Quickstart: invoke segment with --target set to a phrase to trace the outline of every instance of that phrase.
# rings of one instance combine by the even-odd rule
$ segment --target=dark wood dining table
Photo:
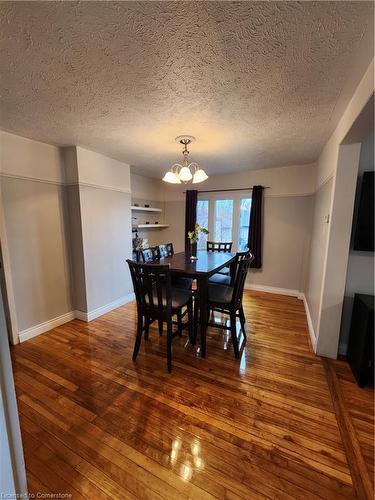
[[[225,267],[229,266],[234,262],[236,254],[227,252],[208,252],[205,250],[200,250],[196,253],[198,258],[195,262],[190,260],[190,253],[184,252],[177,253],[172,256],[160,259],[160,263],[170,264],[171,273],[183,277],[188,277],[197,280],[197,292],[199,300],[200,338],[201,344],[199,354],[204,358],[206,354],[206,334],[208,317],[207,316],[208,312],[207,308],[208,296],[208,282],[210,277]],[[197,332],[194,332],[195,338]]]

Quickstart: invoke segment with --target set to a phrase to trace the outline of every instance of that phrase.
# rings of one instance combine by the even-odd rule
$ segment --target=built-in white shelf
[[[150,207],[132,206],[131,205],[131,210],[136,211],[153,212],[162,212],[162,209],[158,208]]]
[[[163,224],[140,224],[132,228],[135,229],[139,229],[156,228],[165,228],[169,227],[169,225]]]

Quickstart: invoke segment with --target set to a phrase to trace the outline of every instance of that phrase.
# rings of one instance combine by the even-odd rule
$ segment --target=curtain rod
[[[206,193],[223,192],[243,191],[248,191],[254,189],[252,188],[233,188],[231,189],[224,189],[210,190],[206,190],[198,191],[198,193]],[[264,189],[269,189],[272,187],[266,186],[264,186]],[[186,192],[187,191],[182,192],[185,194]]]

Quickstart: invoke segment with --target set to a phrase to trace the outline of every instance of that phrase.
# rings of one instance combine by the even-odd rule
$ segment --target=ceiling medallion
[[[175,141],[183,145],[184,147],[182,152],[183,156],[183,160],[181,164],[175,163],[168,172],[167,171],[162,180],[169,183],[174,184],[186,183],[192,180],[193,184],[199,183],[205,181],[208,177],[204,170],[196,163],[194,162],[189,163],[188,158],[189,153],[187,146],[195,141],[195,137],[185,135],[176,137]]]

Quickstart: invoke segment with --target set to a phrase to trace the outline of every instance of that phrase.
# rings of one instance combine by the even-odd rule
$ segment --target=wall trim
[[[113,186],[94,184],[95,183],[77,182],[71,182],[67,183],[62,181],[28,176],[21,175],[4,172],[0,172],[0,177],[10,178],[15,179],[55,185],[58,186],[82,186],[114,191],[131,194],[131,188],[121,188]]]
[[[19,332],[19,341],[23,342],[32,338],[48,331],[74,319],[75,319],[75,312],[71,311],[62,315],[27,329],[23,330]]]
[[[77,319],[87,322],[89,322],[131,301],[135,300],[135,293],[130,293],[110,303],[88,312],[84,312],[77,310],[69,312],[27,329],[20,331],[18,336],[19,342],[23,342],[44,333],[70,321]]]
[[[129,194],[131,194],[131,189],[129,188],[121,188],[112,186],[95,184],[96,183],[91,183],[83,182],[79,181],[79,182],[64,184],[67,186],[77,186],[88,187],[113,191]]]
[[[93,310],[87,312],[79,311],[75,311],[75,317],[83,321],[89,322],[117,308],[131,301],[135,300],[135,293],[130,293],[112,302],[100,307]]]
[[[306,314],[310,339],[314,353],[316,353],[316,348],[317,340],[316,335],[314,329],[312,320],[308,304],[306,297],[304,293],[301,293],[301,300],[303,300],[305,310]]]
[[[250,290],[259,291],[269,293],[291,296],[296,297],[302,300],[301,293],[297,290],[281,288],[276,287],[259,285],[253,284],[246,284],[245,282],[245,289]]]
[[[58,186],[62,186],[65,184],[61,181],[57,180],[46,179],[34,177],[15,174],[4,172],[0,172],[0,177],[10,178],[15,179],[27,181],[37,182],[46,184],[50,184]]]

